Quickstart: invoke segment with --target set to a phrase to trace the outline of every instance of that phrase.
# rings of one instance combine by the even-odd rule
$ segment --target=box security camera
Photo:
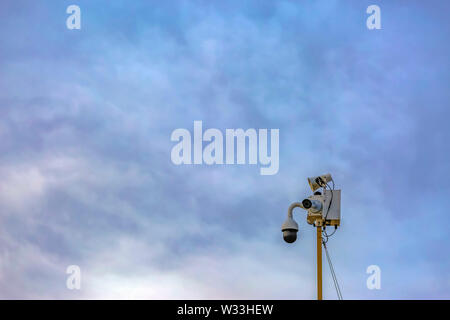
[[[326,187],[326,183],[327,183],[333,180],[332,179],[331,174],[324,174],[324,175],[312,177],[307,178],[309,185],[313,192],[322,187]]]

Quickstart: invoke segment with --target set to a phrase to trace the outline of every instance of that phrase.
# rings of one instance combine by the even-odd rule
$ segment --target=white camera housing
[[[323,220],[325,225],[338,226],[340,225],[340,212],[341,194],[341,190],[331,190],[325,189],[323,194],[313,195],[307,198],[309,200],[313,202],[319,201],[322,203],[321,210],[317,211],[315,206],[308,209],[307,220],[308,224],[314,224],[316,220]]]

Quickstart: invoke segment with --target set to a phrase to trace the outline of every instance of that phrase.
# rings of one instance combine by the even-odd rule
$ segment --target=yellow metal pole
[[[318,294],[317,298],[318,300],[322,300],[322,228],[321,226],[317,226],[317,290]]]

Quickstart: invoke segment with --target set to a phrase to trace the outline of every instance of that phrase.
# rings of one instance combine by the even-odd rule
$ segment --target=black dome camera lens
[[[304,199],[302,202],[303,207],[306,209],[310,209],[312,206],[312,202],[308,199]]]
[[[297,237],[297,230],[289,229],[287,230],[283,230],[283,237],[286,243],[292,243],[296,241]]]

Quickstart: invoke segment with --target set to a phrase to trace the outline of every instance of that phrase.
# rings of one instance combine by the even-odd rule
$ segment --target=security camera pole
[[[283,237],[286,242],[291,243],[295,242],[297,238],[298,225],[293,218],[293,209],[298,207],[307,210],[307,223],[317,227],[317,299],[322,301],[322,246],[323,242],[322,237],[322,227],[333,226],[336,228],[340,225],[340,190],[334,190],[334,181],[333,184],[333,190],[327,190],[328,182],[332,181],[331,175],[327,174],[321,176],[308,178],[309,184],[314,194],[301,202],[294,202],[289,206],[287,219],[282,226]],[[315,190],[323,187],[323,193]]]
[[[318,300],[322,300],[322,228],[321,226],[317,226],[317,298]]]

